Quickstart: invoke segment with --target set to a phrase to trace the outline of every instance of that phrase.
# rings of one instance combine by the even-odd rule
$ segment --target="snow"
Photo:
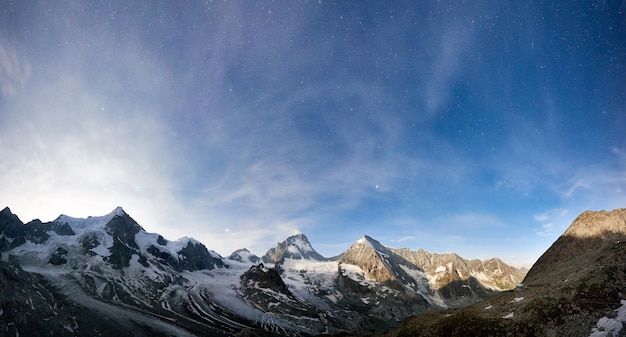
[[[143,254],[148,254],[147,249],[151,246],[153,246],[159,250],[167,253],[175,259],[179,257],[179,252],[190,244],[194,245],[202,244],[200,242],[190,237],[183,237],[175,241],[167,240],[165,245],[161,245],[157,243],[159,234],[153,233],[148,233],[144,231],[140,231],[135,236],[135,241]],[[211,256],[218,259],[222,259],[222,257],[216,252],[209,250]]]
[[[293,237],[293,239],[292,244],[299,249],[304,252],[312,252],[313,250],[309,243],[303,241],[301,236],[297,236]],[[294,246],[291,246],[288,248],[291,253],[298,253],[297,249],[295,252],[290,249]]]
[[[197,310],[208,309],[201,307],[206,305],[206,301],[202,299],[202,294],[206,293],[217,306],[224,310],[237,313],[237,315],[258,323],[263,327],[274,326],[295,330],[303,330],[303,328],[298,326],[275,314],[264,312],[251,306],[241,295],[238,290],[240,286],[240,276],[249,269],[249,264],[232,261],[231,268],[226,269],[222,268],[217,268],[212,270],[208,270],[189,272],[184,272],[183,275],[193,285],[188,291],[191,298]],[[223,316],[216,316],[204,311],[202,315],[209,315],[214,319],[225,322],[231,325],[237,325],[239,324]],[[305,330],[305,332],[312,334],[312,331]],[[284,296],[284,294],[273,293],[277,295]]]
[[[342,263],[339,266],[340,271],[342,275],[347,277],[364,285],[363,282],[365,279],[365,272],[359,267],[355,265]]]
[[[286,258],[280,267],[284,270],[282,276],[283,280],[290,290],[296,297],[304,302],[316,304],[325,308],[328,307],[320,301],[316,294],[322,291],[332,292],[328,297],[331,301],[336,302],[342,295],[334,292],[334,282],[338,274],[338,261],[320,261],[301,259],[296,259]]]
[[[510,303],[517,303],[525,299],[523,298],[525,297],[517,297],[513,299]]]
[[[493,308],[493,306],[491,305],[489,305],[485,307],[484,310],[489,310]]]
[[[442,266],[438,266],[435,270],[436,273],[441,273],[446,271],[447,269],[446,267]]]
[[[86,230],[103,229],[107,223],[117,216],[122,216],[126,215],[126,214],[121,207],[117,207],[110,213],[106,215],[102,216],[90,216],[86,218],[78,218],[72,217],[65,215],[60,215],[55,221],[60,224],[67,223],[76,233],[76,230]]]
[[[400,264],[399,263],[399,267],[415,281],[415,287],[414,291],[421,293],[429,302],[429,303],[437,305],[437,306],[446,308],[447,306],[443,298],[437,293],[431,295],[429,291],[428,285],[431,281],[429,275],[422,271],[409,268],[410,267]]]
[[[514,312],[512,312],[502,317],[504,319],[510,319],[514,317]]]
[[[593,328],[591,333],[588,337],[599,337],[618,336],[622,330],[623,327],[626,322],[626,300],[621,300],[621,306],[616,310],[617,314],[615,318],[607,318],[606,316],[599,319],[597,323],[597,327]]]

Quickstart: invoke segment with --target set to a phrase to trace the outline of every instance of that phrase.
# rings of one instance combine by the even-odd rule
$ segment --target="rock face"
[[[419,316],[406,321],[402,326],[390,332],[386,336],[526,336],[590,336],[602,317],[615,317],[615,311],[626,298],[626,209],[618,209],[613,211],[583,212],[572,224],[537,261],[529,271],[521,286],[512,291],[498,294],[485,301],[454,311],[446,311]],[[595,336],[622,336],[625,330],[619,334],[616,330],[598,332]],[[626,322],[617,321],[616,326],[626,326]]]
[[[396,265],[404,263],[408,265],[408,261],[401,260],[386,247],[382,245],[377,241],[367,236],[363,236],[340,256],[339,264],[346,264],[358,266],[365,272],[366,277],[374,281],[393,287],[400,288],[398,281],[401,277],[405,277],[397,274],[398,271],[392,268],[392,264]]]

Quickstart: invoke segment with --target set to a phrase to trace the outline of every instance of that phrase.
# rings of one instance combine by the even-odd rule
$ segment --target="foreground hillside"
[[[618,209],[611,212],[585,212],[579,216],[558,240],[546,251],[529,271],[522,286],[513,291],[502,293],[463,309],[442,311],[415,317],[406,321],[398,328],[384,335],[388,337],[397,336],[619,336],[626,335],[626,328],[622,329],[626,321],[626,209]]]
[[[155,233],[148,233],[119,207],[106,216],[82,219],[62,215],[48,224],[35,220],[25,224],[6,207],[0,214],[0,336],[87,336],[102,335],[133,336],[221,336],[245,335],[308,336],[324,333],[370,333],[390,329],[412,315],[460,307],[485,299],[520,282],[524,273],[496,259],[482,261],[464,259],[455,254],[439,254],[386,247],[371,237],[363,236],[337,258],[329,259],[317,254],[304,234],[293,236],[278,244],[260,258],[242,248],[225,258],[191,238],[170,241]]]

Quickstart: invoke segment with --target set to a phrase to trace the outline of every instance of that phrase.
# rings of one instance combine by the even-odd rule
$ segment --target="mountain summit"
[[[299,234],[288,237],[285,241],[278,243],[275,247],[268,250],[265,255],[261,258],[264,263],[269,263],[280,264],[285,258],[298,259],[306,259],[310,260],[323,261],[327,259],[315,251],[308,239],[304,234]]]

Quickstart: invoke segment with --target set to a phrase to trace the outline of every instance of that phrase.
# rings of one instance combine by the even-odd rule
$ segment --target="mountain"
[[[516,336],[622,336],[626,331],[626,291],[626,209],[617,209],[612,211],[587,211],[581,214],[528,271],[523,283],[513,291],[500,293],[486,300],[458,310],[437,312],[411,318],[384,336]]]
[[[264,263],[276,263],[280,264],[285,258],[300,259],[310,259],[320,261],[327,260],[313,249],[307,237],[303,234],[298,234],[287,238],[283,243],[277,243],[276,247],[270,249],[261,258]]]
[[[227,259],[231,260],[248,263],[252,263],[254,264],[259,262],[260,258],[257,256],[253,254],[247,249],[243,248],[244,249],[239,249],[233,252]]]
[[[390,248],[367,236],[361,238],[337,258],[329,259],[318,254],[304,234],[293,235],[270,249],[260,258],[245,249],[240,249],[225,258],[192,238],[171,241],[156,233],[149,233],[120,207],[105,216],[78,218],[62,215],[50,222],[32,221],[25,224],[7,208],[0,211],[0,336],[105,335],[136,336],[226,336],[237,335],[308,336],[324,333],[363,333],[390,329],[409,316],[462,306],[491,296],[509,285],[501,280],[519,280],[519,271],[496,259],[483,261],[462,259],[454,254],[439,255],[422,251]]]

